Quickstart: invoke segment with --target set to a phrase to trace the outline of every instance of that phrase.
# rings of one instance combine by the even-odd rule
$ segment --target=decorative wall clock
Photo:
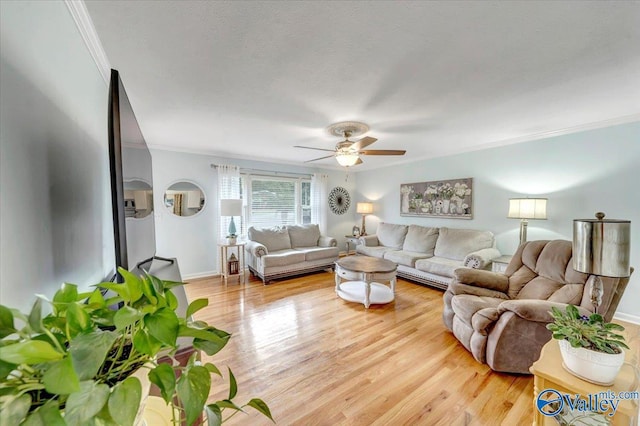
[[[345,188],[341,187],[334,187],[330,192],[328,198],[329,207],[334,214],[341,215],[345,213],[349,209],[350,205],[350,197],[348,192]]]

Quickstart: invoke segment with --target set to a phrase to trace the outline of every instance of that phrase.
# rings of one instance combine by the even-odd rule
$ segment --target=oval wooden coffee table
[[[339,297],[345,300],[364,304],[365,308],[369,308],[370,304],[384,304],[389,303],[394,300],[397,264],[387,260],[365,256],[350,256],[341,259],[335,262],[336,267],[335,272],[336,292]],[[375,281],[390,281],[388,286]],[[342,283],[342,279],[348,282]]]

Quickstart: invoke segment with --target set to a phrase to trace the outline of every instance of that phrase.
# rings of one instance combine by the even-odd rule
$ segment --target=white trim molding
[[[106,84],[108,85],[110,81],[110,74],[111,66],[87,9],[83,0],[64,0],[65,3],[88,49],[90,54],[94,61]]]
[[[640,316],[633,315],[624,313],[616,312],[613,318],[618,320],[623,321],[630,323],[639,324],[640,326]]]
[[[206,272],[202,272],[190,274],[186,274],[182,276],[183,281],[194,280],[208,278],[213,278],[220,277],[221,275],[219,271],[204,271]]]

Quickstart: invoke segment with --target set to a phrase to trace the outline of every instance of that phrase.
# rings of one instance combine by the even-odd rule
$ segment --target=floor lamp
[[[365,236],[366,235],[365,218],[367,214],[371,214],[373,211],[373,204],[369,202],[358,202],[356,208],[356,212],[363,215],[362,218],[361,235]]]
[[[520,245],[527,241],[527,228],[529,219],[543,220],[547,220],[547,211],[546,213],[547,202],[547,198],[513,198],[509,200],[509,205],[508,218],[521,219],[520,226]]]
[[[595,219],[577,219],[573,221],[573,267],[576,271],[589,274],[594,276],[590,288],[590,296],[595,314],[602,300],[603,286],[600,276],[619,278],[630,276],[630,221],[626,220],[604,219],[605,213],[598,212]]]

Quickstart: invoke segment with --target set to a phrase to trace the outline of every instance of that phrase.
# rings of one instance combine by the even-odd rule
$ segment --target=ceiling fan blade
[[[310,160],[305,161],[305,163],[307,163],[324,159],[334,157],[333,153],[332,155],[325,156],[323,157],[317,158]]]
[[[350,149],[354,150],[359,151],[363,148],[372,144],[377,141],[377,139],[372,137],[363,137],[363,138],[354,142],[350,147]]]
[[[358,158],[358,159],[355,163],[354,165],[362,164],[363,162],[361,158]]]
[[[331,149],[324,149],[311,147],[301,146],[293,146],[296,148],[302,148],[307,149],[318,150],[330,152],[335,152],[335,150]]]
[[[357,152],[361,155],[403,155],[407,152],[404,150],[364,150]]]

